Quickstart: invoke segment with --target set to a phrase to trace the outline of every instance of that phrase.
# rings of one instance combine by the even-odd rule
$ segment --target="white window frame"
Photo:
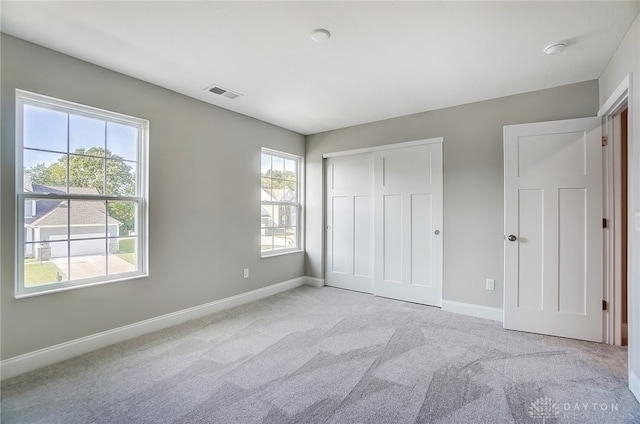
[[[304,251],[303,246],[304,235],[303,228],[303,198],[304,177],[303,173],[304,167],[304,158],[300,156],[263,147],[261,150],[261,154],[276,156],[284,159],[293,160],[297,163],[296,174],[296,198],[294,202],[278,201],[261,201],[261,209],[263,205],[278,206],[294,206],[297,208],[296,217],[296,247],[291,248],[275,249],[263,251],[260,245],[260,253],[262,258],[265,258]],[[262,183],[260,186],[262,192]],[[262,180],[262,172],[261,174],[261,182]]]
[[[15,298],[22,298],[96,285],[141,278],[149,275],[148,264],[148,155],[149,121],[134,117],[22,90],[16,88],[16,159],[15,163],[16,173],[16,251],[15,274]],[[24,281],[24,233],[25,217],[24,204],[26,199],[40,199],[44,197],[53,200],[86,200],[109,201],[126,201],[135,202],[137,206],[136,221],[137,238],[136,269],[130,272],[60,282],[25,288]],[[81,194],[33,193],[24,191],[23,165],[24,137],[23,129],[24,109],[26,105],[34,106],[97,119],[104,121],[134,126],[138,129],[136,168],[136,196],[100,194]]]

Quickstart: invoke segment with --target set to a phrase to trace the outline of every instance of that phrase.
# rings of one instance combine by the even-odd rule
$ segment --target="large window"
[[[295,156],[263,148],[261,159],[261,222],[260,235],[262,256],[266,256],[300,250],[300,217],[301,157]]]
[[[146,149],[148,133],[148,121],[17,90],[16,154],[17,236],[16,296],[18,297],[131,278],[147,275],[147,224]]]

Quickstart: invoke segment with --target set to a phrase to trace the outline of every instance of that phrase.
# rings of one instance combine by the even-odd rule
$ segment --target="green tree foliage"
[[[69,157],[69,187],[93,187],[101,194],[105,194],[116,195],[135,195],[135,174],[133,169],[128,163],[124,162],[121,156],[115,155],[101,147],[92,147],[88,149],[78,148]],[[46,166],[43,162],[27,169],[33,183],[49,186],[55,186],[62,187],[66,186],[67,156],[62,154],[56,163]],[[134,229],[135,219],[135,206],[130,202],[108,202],[109,215],[121,222],[121,234],[126,234],[130,230]],[[104,168],[106,159],[106,183],[104,177]]]
[[[268,169],[262,176],[262,187],[266,189],[270,188],[279,189],[287,188],[288,189],[295,190],[296,186],[296,176],[295,172],[289,171],[284,171],[274,170]]]

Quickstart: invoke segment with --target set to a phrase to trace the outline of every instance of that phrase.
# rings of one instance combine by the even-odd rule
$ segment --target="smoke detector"
[[[241,96],[242,96],[242,94],[229,90],[220,86],[220,85],[215,84],[206,88],[205,87],[205,91],[224,97],[231,99],[235,99]]]
[[[321,43],[327,41],[330,37],[331,35],[329,31],[325,29],[317,29],[313,31],[312,30],[311,36],[310,36],[312,40],[318,43]]]

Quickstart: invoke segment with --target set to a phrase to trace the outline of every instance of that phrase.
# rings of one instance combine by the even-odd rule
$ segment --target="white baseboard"
[[[304,276],[305,281],[304,284],[308,286],[317,287],[319,288],[324,287],[325,284],[324,279],[320,278],[312,277],[307,277],[309,276],[305,277]]]
[[[0,361],[0,379],[5,379],[108,346],[123,341],[195,319],[217,312],[235,307],[304,285],[320,287],[324,284],[324,280],[310,277],[300,277],[294,279],[205,304],[164,315],[66,342]]]
[[[629,388],[630,390],[639,402],[640,402],[640,379],[634,372],[630,372],[629,375]]]
[[[475,317],[488,319],[496,321],[503,322],[503,309],[479,305],[460,302],[446,300],[442,300],[441,309],[447,311]]]

